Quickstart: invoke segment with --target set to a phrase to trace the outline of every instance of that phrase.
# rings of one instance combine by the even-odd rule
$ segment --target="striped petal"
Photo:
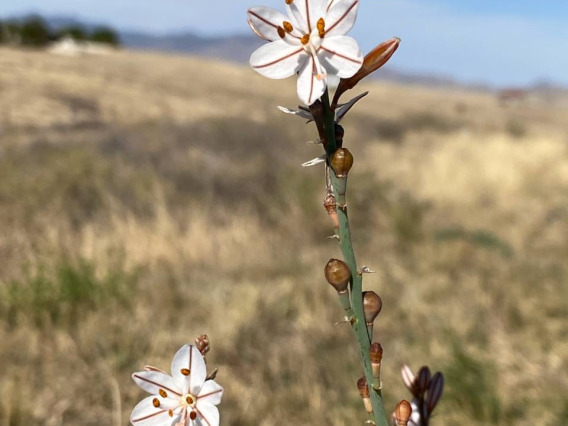
[[[317,73],[316,65],[314,57],[310,55],[309,59],[305,62],[300,70],[297,85],[297,92],[300,100],[307,105],[311,105],[319,98],[323,95],[326,87],[326,79],[323,77],[318,78]]]
[[[181,407],[176,407],[175,409],[165,406],[155,407],[153,401],[155,397],[151,396],[144,399],[136,405],[131,414],[130,421],[133,426],[169,426],[173,425],[179,421],[181,416]]]
[[[256,50],[252,55],[250,59],[250,63],[253,69],[262,75],[274,79],[280,79],[289,77],[293,75],[299,70],[307,55],[302,47],[292,46],[282,40],[278,40],[265,45]]]
[[[167,397],[174,398],[182,396],[182,395],[172,377],[164,373],[156,371],[143,371],[132,374],[132,377],[136,384],[147,392],[154,395],[162,394],[164,392],[166,393]]]
[[[215,405],[218,405],[221,401],[224,391],[222,387],[213,380],[207,380],[203,385],[197,397],[198,403],[205,402]]]
[[[290,21],[290,18],[276,10],[268,7],[258,6],[249,9],[247,13],[248,15],[249,23],[253,29],[254,32],[260,37],[270,41],[280,40],[277,28],[283,26],[284,21]],[[301,35],[296,28],[291,34],[297,37]]]
[[[337,76],[341,78],[347,78],[352,76],[361,68],[363,61],[363,56],[356,41],[350,37],[344,36],[328,37],[326,36],[319,50],[318,55],[323,65],[329,73]]]
[[[323,17],[325,17],[325,13],[327,6],[327,0],[294,0],[291,4],[287,5],[288,13],[292,18],[293,16],[296,25],[301,31],[310,33],[314,29],[316,28],[318,20]]]
[[[172,362],[172,377],[176,384],[178,389],[182,390],[182,394],[190,393],[194,395],[198,394],[205,381],[206,375],[206,366],[203,357],[200,352],[195,346],[186,344],[175,355]]]
[[[198,414],[197,418],[198,422],[196,422],[198,426],[219,426],[219,412],[216,406],[205,401],[201,402],[197,401],[196,410]]]
[[[334,36],[343,35],[350,31],[356,20],[359,3],[359,0],[335,0],[328,11],[325,21],[326,21],[326,36]]]

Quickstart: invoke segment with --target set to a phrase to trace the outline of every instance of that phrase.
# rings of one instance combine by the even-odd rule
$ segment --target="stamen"
[[[157,408],[160,407],[160,401],[156,398],[154,398],[152,402],[153,402],[153,406]]]
[[[167,394],[165,390],[161,389],[159,389],[159,393],[162,398],[167,398]]]
[[[192,403],[193,405],[194,401],[192,397],[188,395],[186,398],[186,400],[187,404],[191,405]]]
[[[325,20],[322,18],[320,18],[317,23],[317,27],[320,38],[323,38],[325,35]]]
[[[190,370],[186,368],[182,368],[181,371],[181,373],[185,376],[189,376],[190,374]]]
[[[189,415],[189,416],[191,420],[195,420],[197,416],[196,412],[195,411],[191,411]]]
[[[293,0],[285,0],[286,4],[289,5],[293,3],[295,1]]]
[[[171,409],[169,410],[168,411],[168,415],[171,417],[173,417],[173,410]]]
[[[310,39],[310,35],[308,34],[304,34],[301,39],[301,43],[304,45],[307,45],[309,43]]]
[[[286,33],[285,29],[280,26],[278,26],[277,29],[278,34],[280,38],[284,39],[286,35]]]
[[[291,33],[294,29],[291,23],[287,21],[284,21],[283,23],[283,27],[286,32]]]

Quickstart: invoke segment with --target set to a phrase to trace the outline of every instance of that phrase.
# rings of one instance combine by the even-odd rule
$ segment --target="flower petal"
[[[136,384],[147,392],[154,395],[160,394],[160,390],[165,391],[168,396],[174,398],[182,396],[182,393],[174,381],[172,377],[164,373],[156,371],[143,371],[134,373],[132,377]]]
[[[219,412],[216,406],[207,402],[203,401],[203,402],[198,401],[196,405],[196,410],[198,414],[198,420],[200,420],[196,423],[200,426],[219,426]]]
[[[329,73],[342,78],[347,78],[352,76],[361,68],[363,61],[363,56],[356,41],[353,38],[345,36],[328,37],[326,36],[317,54],[323,65]]]
[[[305,50],[300,46],[292,46],[282,40],[278,40],[265,45],[256,50],[252,55],[250,59],[250,63],[253,69],[264,76],[275,79],[280,79],[289,77],[295,74],[300,68],[306,57]]]
[[[300,70],[297,85],[297,92],[300,100],[307,105],[311,105],[319,98],[323,95],[326,87],[326,78],[321,76],[318,79],[315,60],[312,54],[309,59],[305,62]]]
[[[197,397],[198,403],[205,402],[215,405],[218,405],[221,401],[224,391],[222,387],[213,380],[207,380],[203,385]]]
[[[278,40],[280,39],[277,28],[283,26],[283,22],[291,20],[287,16],[272,8],[261,6],[253,7],[248,10],[248,17],[250,25],[252,26],[255,32],[262,38],[272,41]],[[300,34],[295,28],[292,34],[299,38]]]
[[[156,408],[153,404],[154,396],[151,396],[144,399],[136,405],[131,414],[130,419],[131,424],[135,426],[169,426],[178,422],[181,416],[181,407],[172,410],[173,416],[170,416],[169,408],[166,406]]]
[[[296,0],[287,6],[288,12],[295,22],[296,26],[303,32],[311,33],[312,30],[316,28],[318,20],[323,17],[325,17],[325,13],[327,6],[327,0]]]
[[[178,389],[182,390],[182,394],[191,393],[194,395],[198,394],[205,381],[206,375],[206,366],[203,357],[198,349],[192,345],[186,344],[177,352],[172,361],[171,370],[172,368],[172,377],[176,384]]]
[[[332,36],[343,35],[350,31],[356,20],[359,0],[335,0],[330,6],[329,10],[326,17],[326,36]]]
[[[308,111],[302,110],[303,109],[296,110],[292,110],[288,108],[282,106],[278,106],[277,108],[284,113],[294,115],[304,119],[313,120],[313,118],[312,114]]]

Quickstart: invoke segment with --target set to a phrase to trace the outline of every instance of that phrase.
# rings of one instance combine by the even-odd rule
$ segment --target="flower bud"
[[[334,228],[339,228],[339,223],[337,211],[337,204],[336,199],[332,192],[329,192],[324,199],[323,205],[331,218],[334,224]]]
[[[441,372],[436,372],[431,379],[428,391],[427,400],[427,404],[428,412],[430,413],[433,411],[442,395],[443,391],[444,384],[444,380],[443,376]]]
[[[346,263],[340,260],[336,259],[330,259],[326,265],[324,269],[324,273],[325,277],[329,284],[333,286],[338,293],[344,293],[347,291],[348,285],[351,279],[351,273],[349,268]]]
[[[209,339],[207,335],[201,335],[195,339],[195,343],[196,347],[201,353],[204,357],[208,351],[209,352],[210,348],[210,344]]]
[[[369,388],[368,387],[366,378],[363,375],[357,382],[357,387],[361,396],[362,397],[366,412],[370,415],[373,413],[372,402],[371,404]]]
[[[418,375],[418,387],[421,394],[423,394],[428,390],[430,382],[431,375],[430,370],[427,366],[424,366],[419,370]]]
[[[353,157],[349,150],[345,148],[338,148],[332,156],[330,162],[331,166],[335,173],[338,178],[346,178],[353,165]]]
[[[376,293],[372,291],[363,292],[363,303],[364,313],[365,319],[367,326],[371,326],[378,315],[381,311],[382,307],[382,301],[380,297]]]
[[[401,400],[397,405],[395,409],[395,414],[398,426],[406,426],[411,416],[412,412],[411,404],[405,400]]]
[[[371,363],[374,364],[380,364],[382,360],[383,354],[383,349],[379,342],[373,342],[370,346],[370,355]]]

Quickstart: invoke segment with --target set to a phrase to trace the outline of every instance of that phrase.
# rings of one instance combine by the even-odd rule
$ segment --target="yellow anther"
[[[182,368],[181,371],[181,373],[185,376],[189,376],[190,374],[190,370],[186,368]]]
[[[156,398],[154,398],[152,402],[153,402],[153,406],[157,408],[160,407],[160,401]]]
[[[320,38],[323,38],[325,34],[325,20],[322,18],[320,18],[317,23],[317,27]]]
[[[286,33],[285,29],[280,26],[278,26],[277,29],[278,34],[281,39],[285,38],[286,34]]]
[[[173,410],[171,409],[169,410],[168,411],[168,415],[171,417],[173,417]]]
[[[192,403],[193,405],[194,401],[192,397],[188,395],[186,398],[186,400],[187,404],[191,405]]]
[[[287,5],[289,5],[293,3],[295,1],[293,0],[285,0]]]
[[[159,393],[162,398],[167,398],[167,394],[165,390],[161,389],[159,389]]]
[[[291,23],[287,21],[284,21],[283,23],[283,27],[286,32],[291,33],[293,31],[293,27]]]
[[[196,412],[194,411],[190,412],[190,416],[189,414],[191,420],[195,420],[197,416]]]
[[[304,45],[307,45],[309,43],[310,39],[310,35],[308,34],[304,34],[301,39],[301,43]]]

